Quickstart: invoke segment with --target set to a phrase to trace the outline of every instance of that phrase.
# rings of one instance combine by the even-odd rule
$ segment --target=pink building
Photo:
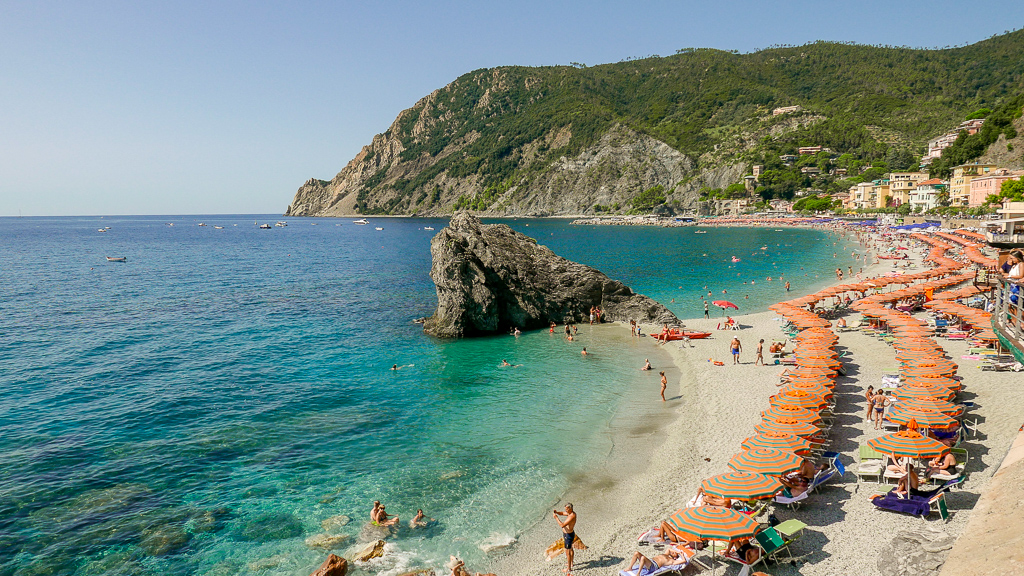
[[[1008,180],[1015,180],[1020,178],[1020,172],[1016,171],[1012,172],[1005,169],[1001,169],[992,174],[973,178],[969,183],[969,187],[968,207],[979,207],[985,204],[985,202],[989,195],[998,194],[1003,183]]]

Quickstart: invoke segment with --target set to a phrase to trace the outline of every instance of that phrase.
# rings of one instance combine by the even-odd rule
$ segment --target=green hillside
[[[399,212],[413,201],[421,206],[440,196],[436,177],[461,178],[477,175],[478,193],[460,198],[461,205],[481,210],[512,185],[528,190],[531,181],[549,170],[558,157],[570,157],[595,144],[612,125],[621,124],[663,142],[692,158],[699,167],[742,161],[778,167],[778,154],[795,152],[798,146],[823,145],[841,158],[800,159],[807,164],[849,168],[852,175],[866,168],[910,168],[928,139],[948,130],[980,107],[996,109],[1007,100],[1024,93],[1024,29],[963,47],[939,51],[820,42],[798,47],[773,48],[745,54],[708,49],[685,49],[674,55],[595,66],[504,67],[471,71],[403,113],[385,136],[401,141],[400,172],[387,165],[361,182],[356,208],[364,213]],[[795,177],[784,169],[760,189],[763,196],[789,196],[798,187],[837,188],[848,183],[824,176]],[[563,127],[572,135],[568,142],[550,149],[551,135]],[[772,117],[773,107],[800,105],[802,112]]]

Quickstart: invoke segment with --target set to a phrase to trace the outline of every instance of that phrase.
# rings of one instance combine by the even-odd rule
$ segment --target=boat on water
[[[108,231],[104,228],[101,228],[96,231],[103,233],[101,232],[106,232]]]
[[[126,262],[126,257],[109,257],[109,256],[105,259],[109,262]]]
[[[659,333],[653,333],[649,336],[656,338],[669,341],[673,341],[682,340],[684,337],[690,339],[704,339],[711,336],[711,332],[687,331],[670,330],[667,336],[663,336]]]
[[[425,227],[422,229],[429,231],[433,231],[436,229],[432,227],[427,226],[429,227]]]
[[[285,227],[287,226],[287,222],[283,221],[279,221],[274,225],[277,227]]]
[[[206,224],[201,222],[197,224],[199,225],[198,226],[202,227],[206,227],[208,225]]]
[[[703,231],[699,230],[694,232],[696,233],[694,234],[706,234],[707,232],[708,231]]]
[[[375,230],[380,231],[384,230],[383,229],[382,227],[376,227]]]
[[[353,223],[359,225],[365,225],[369,224],[368,220],[364,219],[360,219],[358,220],[354,220]]]
[[[260,224],[259,227],[261,229],[270,229],[273,227],[269,224],[263,223],[265,224]]]
[[[224,229],[224,227],[222,226],[216,226],[215,224],[214,228],[217,229]]]

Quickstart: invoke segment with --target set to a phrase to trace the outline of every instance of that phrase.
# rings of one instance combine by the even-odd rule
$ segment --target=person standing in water
[[[667,386],[667,379],[663,370],[660,374],[660,381],[661,385],[660,392],[661,398],[663,402],[666,401],[665,393]]]
[[[567,560],[567,567],[566,571],[567,576],[571,576],[574,558],[574,553],[573,544],[576,538],[574,530],[577,520],[577,516],[571,503],[567,503],[563,512],[553,510],[553,517],[559,525],[562,530],[565,553]],[[559,518],[563,516],[565,517],[564,522]]]
[[[707,301],[705,299],[704,304],[704,317],[709,320],[709,306]]]

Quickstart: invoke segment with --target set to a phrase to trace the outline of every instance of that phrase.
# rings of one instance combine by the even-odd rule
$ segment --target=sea
[[[378,534],[367,523],[372,502],[379,499],[403,526],[388,542],[386,556],[356,570],[363,574],[392,574],[441,565],[453,554],[478,564],[541,519],[578,476],[609,454],[608,423],[638,389],[651,389],[655,374],[638,371],[645,358],[667,363],[650,338],[632,339],[623,328],[582,325],[573,344],[547,330],[462,340],[438,340],[425,335],[414,320],[431,314],[436,304],[428,243],[447,222],[443,219],[376,218],[361,226],[349,219],[289,218],[286,226],[261,229],[255,223],[275,223],[277,215],[0,218],[0,575],[193,575],[273,574],[307,576],[332,552],[344,554]],[[731,301],[745,314],[835,280],[835,267],[860,266],[851,254],[860,247],[828,231],[810,229],[580,226],[565,220],[501,220],[567,258],[588,264],[665,304],[682,318],[703,317],[705,299]],[[420,508],[433,523],[415,531],[404,524]],[[712,305],[712,317],[726,312]]]

